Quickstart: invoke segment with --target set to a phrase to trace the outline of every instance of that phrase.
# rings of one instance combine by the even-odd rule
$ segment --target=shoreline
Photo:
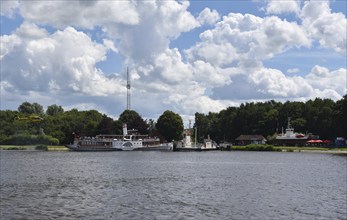
[[[230,151],[250,151],[281,152],[286,152],[291,153],[289,152],[294,152],[299,153],[297,152],[310,153],[319,153],[338,154],[346,154],[347,156],[347,148],[345,147],[341,148],[321,147],[315,147],[309,146],[305,147],[289,146],[283,146],[265,145],[261,145],[251,144],[253,145],[239,146],[233,146]]]
[[[319,153],[334,154],[346,154],[347,156],[347,150],[302,150],[300,151],[293,151],[296,152],[311,153]]]
[[[230,151],[243,151],[264,152],[287,152],[289,153],[293,152],[298,153],[298,152],[307,153],[317,153],[338,154],[346,154],[347,156],[347,148],[331,148],[313,147],[315,148],[309,147],[295,147],[285,146],[281,147],[268,145],[271,147],[271,150],[258,150],[250,148],[246,148],[250,146],[233,146]],[[47,150],[37,149],[36,148],[37,145],[0,145],[0,151],[69,151],[69,149],[64,146],[54,146],[49,145],[47,146]]]

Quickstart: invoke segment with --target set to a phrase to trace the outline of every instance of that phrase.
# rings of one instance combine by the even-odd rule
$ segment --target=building
[[[236,140],[237,145],[241,145],[258,144],[264,144],[266,143],[266,139],[261,135],[240,135]]]

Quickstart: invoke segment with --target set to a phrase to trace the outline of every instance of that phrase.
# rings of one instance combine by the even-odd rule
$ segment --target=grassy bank
[[[0,150],[39,150],[56,151],[64,151],[68,150],[65,146],[53,145],[18,145],[0,145]],[[47,148],[44,147],[46,146]],[[39,146],[41,147],[38,147]]]

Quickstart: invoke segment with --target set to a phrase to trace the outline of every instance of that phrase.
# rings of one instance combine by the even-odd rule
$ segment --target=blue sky
[[[278,101],[297,100],[304,101],[318,97],[339,100],[346,92],[346,1],[341,0],[329,1],[272,0],[264,1],[196,1],[98,1],[94,2],[76,1],[1,1],[1,109],[16,109],[24,101],[37,102],[46,107],[53,104],[61,105],[65,110],[73,108],[81,110],[96,109],[117,119],[126,106],[125,69],[129,66],[132,82],[132,108],[146,118],[157,119],[162,112],[169,109],[178,113],[186,120],[191,119],[196,112],[206,113],[210,111],[217,112],[230,106],[237,106],[241,103],[263,101],[273,99]]]

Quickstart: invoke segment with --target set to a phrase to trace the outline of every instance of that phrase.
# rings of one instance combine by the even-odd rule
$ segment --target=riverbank
[[[46,148],[48,149],[37,147],[41,145],[0,145],[0,150],[25,150],[30,151],[37,150],[54,151],[65,151],[70,150],[65,147],[66,146],[54,145],[42,145],[48,147]]]

